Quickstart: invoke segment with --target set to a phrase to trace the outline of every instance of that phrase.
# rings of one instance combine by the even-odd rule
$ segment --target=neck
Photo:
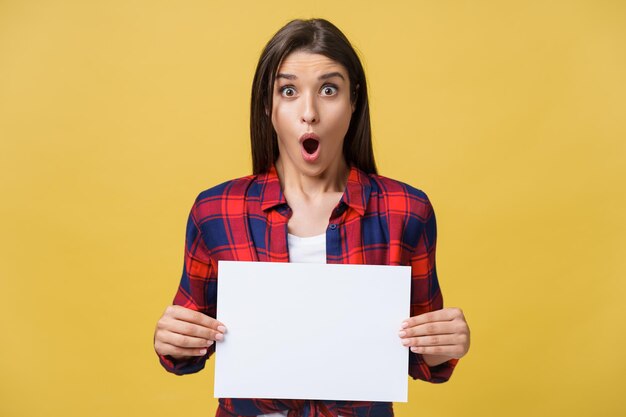
[[[275,165],[283,191],[287,195],[297,193],[309,197],[313,197],[327,193],[344,191],[349,173],[349,168],[343,158],[318,175],[309,175],[299,170],[294,166],[290,164],[285,164],[279,156]]]

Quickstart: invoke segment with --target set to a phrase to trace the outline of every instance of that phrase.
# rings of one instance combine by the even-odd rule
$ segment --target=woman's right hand
[[[172,305],[167,308],[157,324],[154,337],[154,344],[155,350],[158,354],[171,356],[176,359],[180,359],[205,355],[209,346],[216,341],[223,340],[226,329],[222,323],[211,317],[197,311],[180,306]]]

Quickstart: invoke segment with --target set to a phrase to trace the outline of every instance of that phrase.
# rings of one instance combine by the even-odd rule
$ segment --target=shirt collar
[[[340,201],[340,205],[344,204],[352,208],[362,216],[365,212],[370,197],[371,183],[367,174],[361,170],[353,166],[350,170],[345,190],[343,195]],[[287,204],[284,194],[281,188],[279,178],[275,167],[273,164],[267,173],[260,174],[257,178],[261,186],[260,197],[261,207],[263,211],[269,210],[278,206]]]

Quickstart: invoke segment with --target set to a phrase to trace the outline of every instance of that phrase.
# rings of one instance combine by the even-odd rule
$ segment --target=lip
[[[321,143],[318,135],[312,132],[309,132],[304,134],[300,137],[299,142],[301,148],[301,152],[303,159],[307,162],[312,163],[316,161],[319,157],[320,153]],[[306,139],[314,139],[318,141],[318,146],[313,154],[309,154],[305,149],[303,143]]]
[[[300,137],[299,142],[301,145],[303,141],[307,139],[314,139],[318,141],[319,141],[319,136],[313,132],[307,132]]]

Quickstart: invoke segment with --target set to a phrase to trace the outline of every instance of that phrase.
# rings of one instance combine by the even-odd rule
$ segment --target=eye
[[[281,95],[285,97],[292,97],[296,95],[296,89],[291,86],[282,86],[280,90]]]
[[[337,94],[338,90],[338,89],[336,86],[332,85],[325,85],[324,87],[323,85],[321,92],[323,96],[332,96]]]

